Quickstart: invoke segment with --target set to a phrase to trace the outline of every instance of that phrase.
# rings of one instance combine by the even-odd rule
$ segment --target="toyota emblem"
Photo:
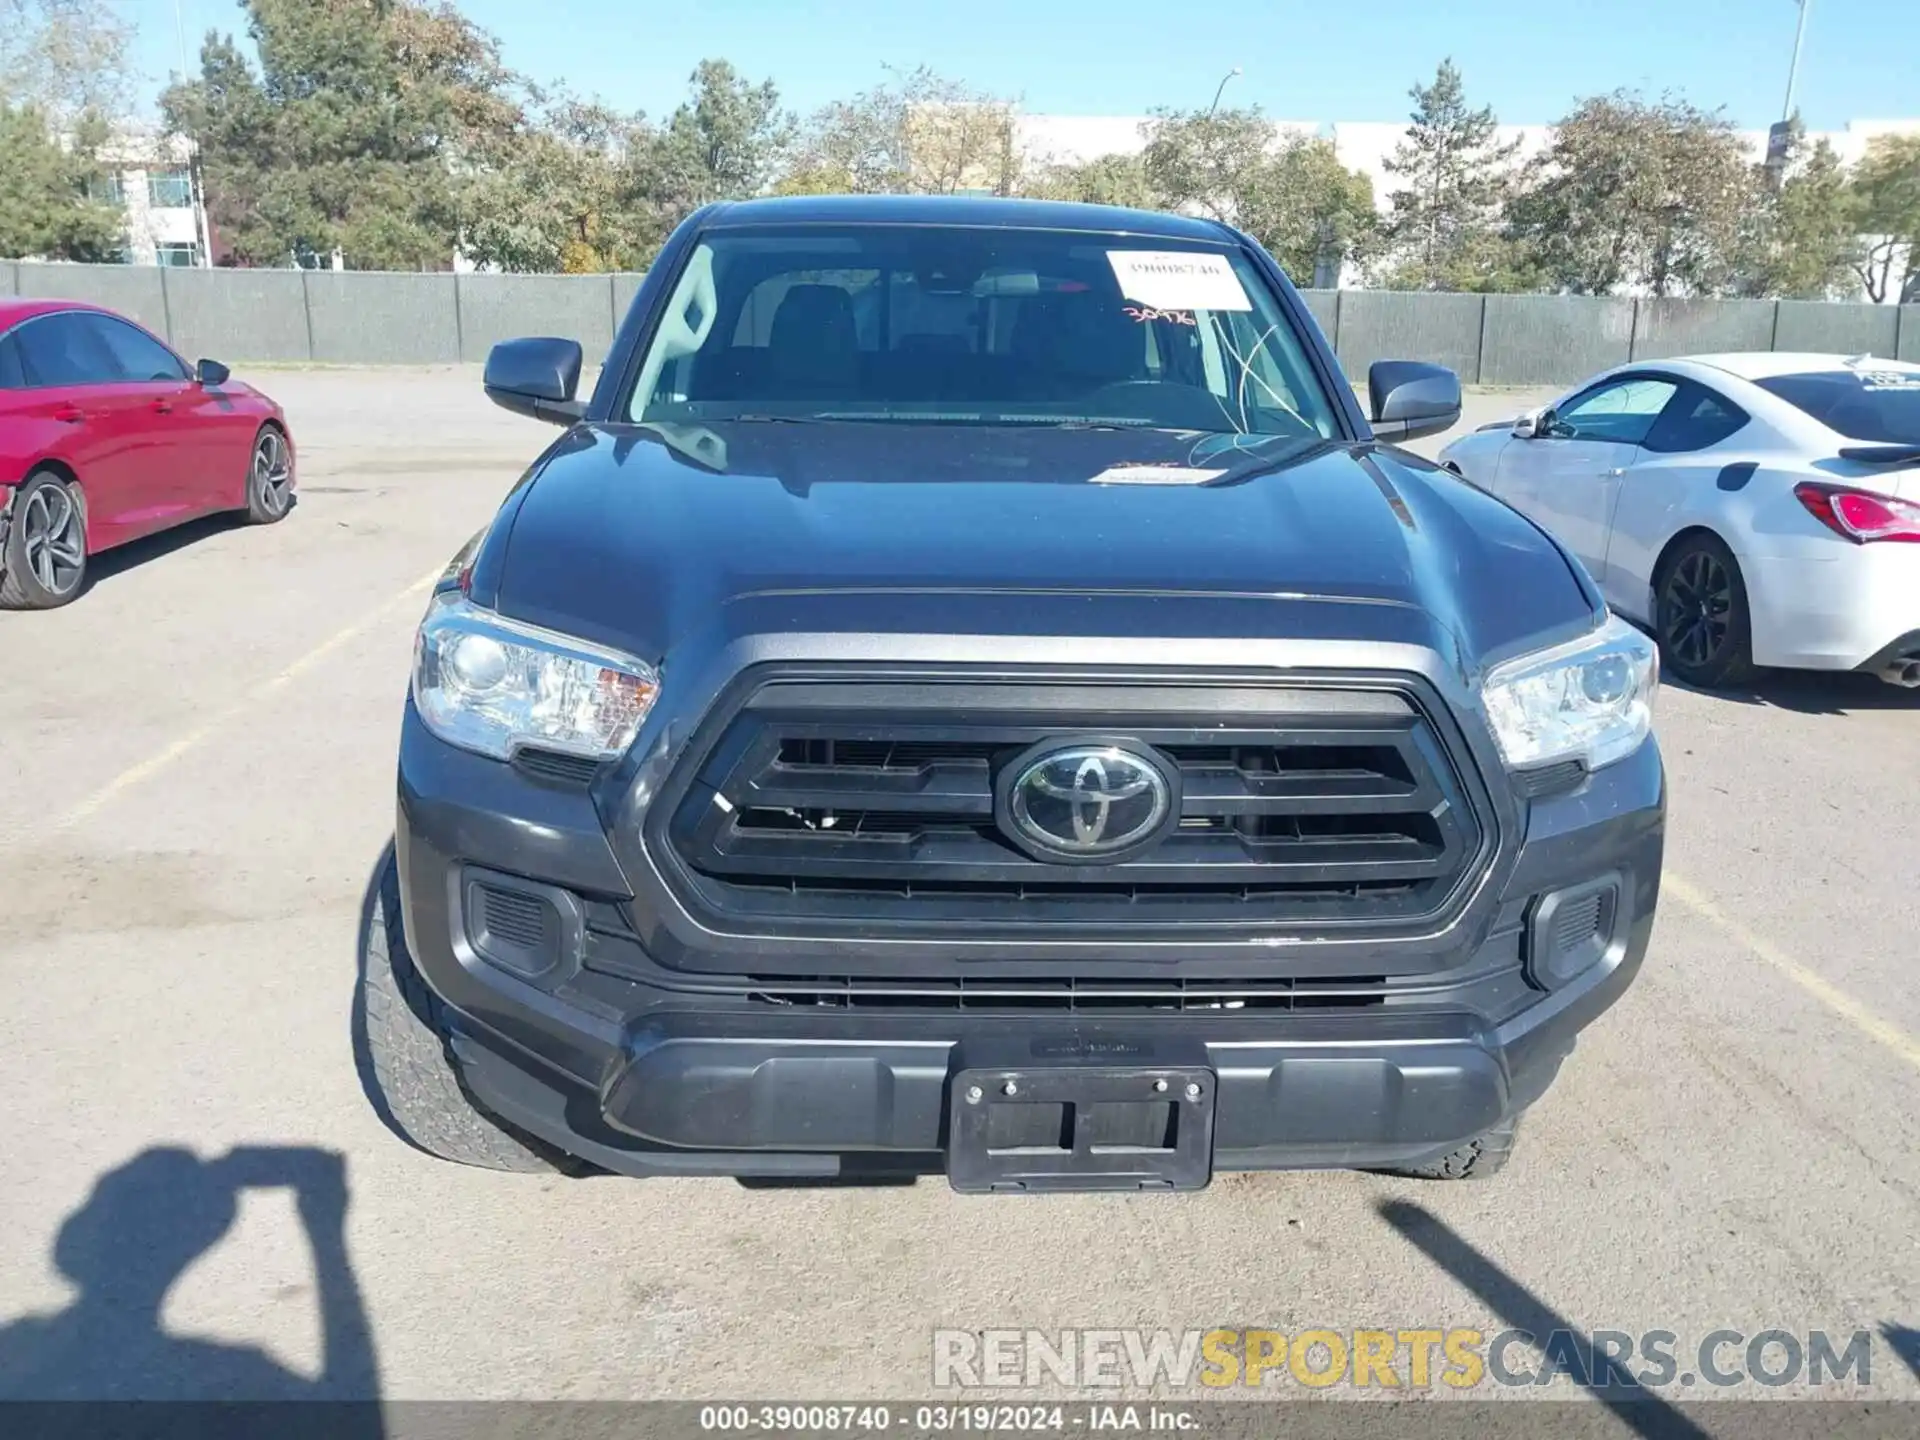
[[[1174,810],[1174,792],[1164,771],[1150,759],[1114,745],[1083,744],[1047,749],[1016,762],[1007,794],[1007,813],[1019,838],[1031,849],[1047,857],[1075,861],[1110,858],[1156,837]]]

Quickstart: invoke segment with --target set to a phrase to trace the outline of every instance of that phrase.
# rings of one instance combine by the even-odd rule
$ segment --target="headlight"
[[[1505,663],[1490,671],[1483,688],[1484,708],[1509,769],[1578,759],[1594,770],[1630,755],[1650,733],[1653,700],[1658,683],[1658,655],[1651,641],[1617,616],[1610,616],[1597,631],[1579,640]]]
[[[632,657],[483,610],[457,592],[446,592],[434,599],[417,635],[412,689],[415,706],[431,731],[453,745],[504,760],[526,745],[597,759],[613,758],[627,750],[658,694],[658,676],[651,666]]]

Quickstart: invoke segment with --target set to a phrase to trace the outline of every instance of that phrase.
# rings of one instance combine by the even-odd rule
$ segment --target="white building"
[[[204,229],[196,206],[190,165],[191,145],[185,138],[124,129],[116,133],[99,152],[106,174],[103,198],[122,207],[126,216],[126,260],[131,264],[186,266],[205,265]]]

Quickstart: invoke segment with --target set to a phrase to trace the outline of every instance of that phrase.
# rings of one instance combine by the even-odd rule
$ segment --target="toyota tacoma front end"
[[[1012,202],[763,201],[702,212],[676,234],[635,302],[590,402],[575,400],[579,347],[515,341],[488,364],[494,399],[566,425],[438,587],[421,628],[401,740],[396,851],[370,907],[360,1014],[387,1118],[426,1150],[479,1164],[808,1179],[943,1172],[963,1191],[1200,1187],[1216,1170],[1354,1166],[1449,1177],[1492,1172],[1584,1028],[1624,992],[1646,951],[1660,878],[1665,782],[1650,720],[1657,673],[1650,642],[1610,616],[1578,564],[1517,513],[1385,441],[1451,424],[1459,388],[1432,367],[1382,364],[1363,414],[1298,297],[1264,253],[1223,227],[1176,217]]]

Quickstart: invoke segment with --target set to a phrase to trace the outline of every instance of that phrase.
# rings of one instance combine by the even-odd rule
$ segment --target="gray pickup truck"
[[[406,1138],[441,1157],[489,1166],[811,1181],[944,1173],[958,1190],[1197,1189],[1218,1170],[1351,1166],[1446,1178],[1492,1173],[1585,1027],[1624,993],[1646,950],[1660,881],[1666,785],[1650,721],[1658,670],[1650,642],[1611,616],[1582,567],[1525,517],[1392,443],[1452,426],[1461,394],[1450,372],[1406,361],[1375,364],[1364,411],[1298,293],[1250,239],[1205,219],[1036,202],[832,196],[710,206],[680,225],[644,282],[585,401],[578,343],[543,337],[498,346],[484,380],[495,402],[565,427],[445,573],[422,622],[400,746],[396,857],[369,902],[358,1023],[384,1116]]]

